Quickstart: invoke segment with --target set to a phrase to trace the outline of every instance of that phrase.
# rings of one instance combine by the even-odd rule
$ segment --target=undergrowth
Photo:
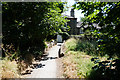
[[[77,39],[79,40],[73,38],[69,39],[66,41],[66,43],[65,47],[66,47],[69,52],[69,50],[72,51],[81,51],[87,53],[89,55],[98,55],[97,52],[97,43],[95,41],[81,40]]]
[[[91,74],[93,65],[94,67],[95,65],[92,61],[91,63],[91,58],[96,57],[100,57],[101,60],[105,60],[108,56],[98,56],[97,53],[97,49],[96,51],[97,44],[95,42],[83,41],[72,38],[70,39],[68,39],[65,43],[66,52],[64,58],[63,57],[64,69],[64,74],[66,78],[88,78]]]
[[[16,61],[11,61],[6,58],[2,59],[4,60],[0,60],[0,66],[1,64],[0,69],[1,77],[2,79],[9,78],[20,78],[20,75],[19,75]]]

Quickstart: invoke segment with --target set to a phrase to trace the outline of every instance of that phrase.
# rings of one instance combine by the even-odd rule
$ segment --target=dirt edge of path
[[[64,67],[63,69],[62,57],[57,59],[56,58],[57,69],[57,73],[56,71],[57,78],[64,78],[63,73]]]

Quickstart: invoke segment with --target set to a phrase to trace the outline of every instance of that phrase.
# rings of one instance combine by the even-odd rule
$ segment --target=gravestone
[[[57,43],[62,43],[62,36],[61,35],[57,35]]]

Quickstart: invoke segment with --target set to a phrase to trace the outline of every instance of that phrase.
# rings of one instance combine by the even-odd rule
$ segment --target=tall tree
[[[8,3],[2,3],[2,7],[3,27],[3,45],[4,51],[2,52],[11,53],[12,50],[8,51],[8,46],[13,45],[14,49],[14,51],[13,52],[18,50],[18,48],[20,52],[19,54],[20,56],[24,54],[26,53],[24,52],[29,52],[35,54],[33,53],[37,53],[37,54],[45,48],[45,46],[44,42],[46,38],[50,35],[54,35],[57,31],[63,27],[64,27],[64,23],[66,23],[66,22],[65,18],[61,16],[61,14],[63,7],[63,3],[59,2],[24,2],[12,2]]]
[[[100,30],[101,33],[99,33],[95,36],[99,36],[97,38],[100,40],[101,40],[102,45],[101,43],[99,46],[99,50],[100,48],[101,53],[107,54],[111,56],[115,54],[119,56],[120,58],[120,53],[119,55],[120,49],[120,36],[119,38],[120,34],[120,27],[119,29],[120,23],[120,2],[79,2],[75,4],[74,3],[74,7],[77,9],[79,9],[84,10],[81,12],[85,13],[86,18],[88,19],[85,21],[89,23],[89,25],[92,25],[92,23],[96,23],[100,25],[99,26],[103,29]],[[93,31],[96,33],[99,31],[95,30]]]

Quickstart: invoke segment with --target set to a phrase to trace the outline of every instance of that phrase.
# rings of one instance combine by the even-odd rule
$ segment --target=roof
[[[77,21],[77,27],[80,28],[82,24],[83,23],[79,21],[78,23]]]
[[[76,18],[65,14],[62,14],[64,18],[66,16],[68,18]]]
[[[77,27],[80,28],[82,27],[82,24],[84,22],[77,22]],[[93,26],[97,28],[97,29],[101,29],[100,25],[99,27],[98,24],[94,23],[93,23]],[[83,26],[85,28],[89,27],[88,26],[88,24],[87,24]]]

